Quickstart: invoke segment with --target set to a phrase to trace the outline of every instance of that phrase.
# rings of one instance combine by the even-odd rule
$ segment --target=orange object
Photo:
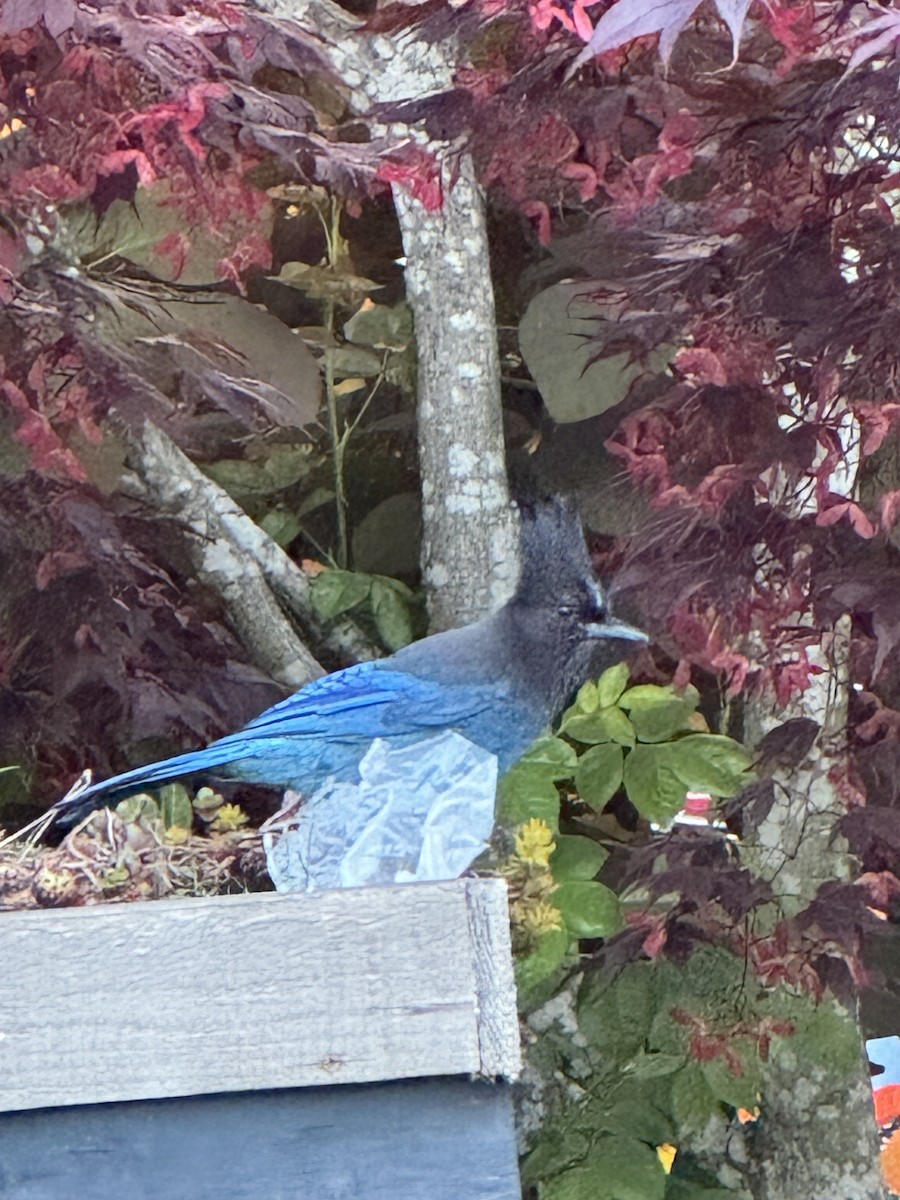
[[[900,1195],[900,1130],[893,1133],[881,1151],[881,1161],[883,1176],[887,1186],[893,1194]]]
[[[874,1100],[876,1120],[879,1126],[889,1125],[893,1120],[900,1118],[900,1083],[874,1089]]]

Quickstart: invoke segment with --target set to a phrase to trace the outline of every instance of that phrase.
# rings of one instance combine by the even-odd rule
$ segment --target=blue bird
[[[200,749],[132,770],[92,785],[59,801],[53,811],[68,822],[95,807],[184,776],[202,773],[225,779],[267,784],[311,795],[328,779],[358,783],[358,764],[376,737],[399,746],[425,740],[444,730],[452,730],[496,756],[501,774],[517,761],[560,712],[581,684],[625,653],[629,643],[648,641],[645,633],[613,618],[592,568],[576,513],[558,501],[523,511],[521,531],[521,572],[514,596],[496,613],[468,626],[427,637],[386,658],[352,666],[315,681],[254,719],[247,726]]]

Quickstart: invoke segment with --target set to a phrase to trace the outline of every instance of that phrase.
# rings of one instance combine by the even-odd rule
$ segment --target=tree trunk
[[[845,1005],[834,999],[825,999],[851,1027],[860,1049],[856,1068],[848,1075],[844,1068],[826,1066],[829,1048],[823,1045],[821,1059],[813,1064],[797,1056],[790,1037],[776,1039],[763,1077],[762,1119],[748,1134],[749,1161],[745,1172],[755,1200],[883,1200],[885,1193],[881,1175],[870,1078],[854,1000]],[[774,717],[772,705],[755,704],[746,715],[745,740],[751,745],[781,721],[799,717],[811,718],[822,727],[817,742],[803,762],[773,771],[775,802],[741,855],[749,868],[772,885],[780,915],[789,918],[806,909],[824,882],[851,880],[855,866],[844,839],[837,834],[835,825],[846,809],[828,773],[831,764],[821,746],[842,745],[847,725],[849,621],[843,620],[821,641],[820,664],[825,669],[798,700]]]
[[[418,362],[418,429],[423,517],[422,565],[432,632],[471,621],[501,605],[511,593],[517,577],[517,523],[509,505],[503,434],[495,315],[484,202],[468,156],[442,163],[444,202],[441,211],[430,212],[402,186],[393,187],[405,252],[407,294],[414,312]],[[357,108],[423,98],[451,87],[456,54],[453,39],[429,40],[408,29],[387,37],[357,32],[358,21],[329,0],[318,0],[304,8],[290,0],[260,0],[268,11],[316,29],[323,38],[323,52],[351,93]],[[424,142],[413,129],[397,123],[384,131],[400,144],[414,139],[440,159],[445,147]]]
[[[471,161],[465,157],[453,186],[445,186],[443,209],[430,213],[407,192],[395,186],[394,194],[407,259],[406,290],[414,312],[418,361],[418,434],[423,506],[422,564],[432,628],[436,630],[471,621],[498,607],[510,596],[515,584],[515,526],[509,504],[504,447],[495,316],[483,196],[475,180]]]

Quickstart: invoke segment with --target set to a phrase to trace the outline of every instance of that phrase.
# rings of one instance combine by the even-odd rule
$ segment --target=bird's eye
[[[574,604],[563,602],[558,607],[558,612],[561,617],[571,617],[575,616],[577,610]]]

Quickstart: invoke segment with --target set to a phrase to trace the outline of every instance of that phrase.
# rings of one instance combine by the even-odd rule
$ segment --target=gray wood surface
[[[298,895],[259,894],[0,914],[0,1111],[75,1104],[457,1074],[515,1077],[520,1064],[504,882],[496,879],[465,879],[444,883],[353,889]]]
[[[0,1195],[5,1200],[520,1200],[510,1097],[506,1085],[447,1079],[138,1102],[0,1114]]]

